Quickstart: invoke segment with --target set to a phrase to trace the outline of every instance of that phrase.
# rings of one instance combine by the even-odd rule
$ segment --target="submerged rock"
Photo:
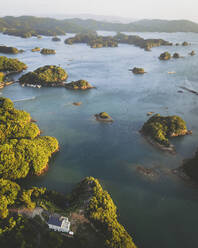
[[[111,116],[107,113],[106,112],[102,112],[98,114],[95,114],[95,115],[97,121],[108,122],[113,122],[113,120]]]

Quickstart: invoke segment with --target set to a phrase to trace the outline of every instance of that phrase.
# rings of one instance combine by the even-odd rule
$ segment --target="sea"
[[[55,136],[60,142],[60,151],[50,160],[48,172],[42,176],[29,179],[27,183],[30,186],[34,185],[56,190],[65,194],[69,192],[86,176],[92,176],[98,178],[104,189],[109,192],[118,209],[118,219],[132,237],[138,248],[198,248],[198,242],[198,187],[185,181],[172,172],[182,164],[183,160],[192,157],[198,148],[198,96],[181,88],[185,87],[198,92],[198,55],[190,56],[189,53],[193,50],[198,53],[198,34],[194,33],[126,33],[140,36],[144,38],[161,38],[174,43],[190,42],[191,46],[164,46],[153,48],[150,53],[132,45],[121,44],[116,48],[103,48],[93,49],[84,44],[65,45],[64,40],[75,35],[69,34],[60,37],[61,42],[53,42],[49,36],[41,39],[34,37],[26,39],[0,34],[0,44],[17,47],[26,51],[16,55],[5,55],[11,58],[17,58],[28,65],[28,70],[14,77],[15,81],[23,74],[45,65],[57,65],[65,69],[68,74],[67,82],[84,79],[97,88],[84,91],[74,91],[63,88],[40,88],[22,87],[17,82],[0,90],[0,96],[9,97],[15,104],[16,108],[29,112],[42,131],[42,135]],[[186,121],[188,129],[192,130],[192,135],[170,139],[176,150],[175,155],[160,150],[146,141],[139,131],[144,123],[148,120],[147,112],[159,113],[161,115],[178,115]],[[94,114],[106,111],[113,119],[114,123],[103,123],[95,121]],[[178,52],[183,58],[160,61],[158,58],[161,53],[166,51],[173,53]],[[35,47],[56,49],[56,55],[42,55],[38,52],[30,52]],[[134,75],[130,70],[134,67],[143,67],[147,73],[143,75]],[[153,172],[149,175],[144,175],[136,168],[140,167],[151,168]],[[114,32],[98,31],[102,35],[114,35]],[[81,106],[74,106],[72,102],[82,102]]]

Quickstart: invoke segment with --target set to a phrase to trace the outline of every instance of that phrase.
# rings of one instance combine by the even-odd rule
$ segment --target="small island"
[[[179,53],[174,53],[173,56],[174,59],[177,59],[181,57]]]
[[[100,112],[102,113],[96,114],[95,115],[97,121],[106,122],[113,122],[113,119],[112,118],[109,114],[105,112]]]
[[[53,41],[57,42],[60,41],[62,40],[58,37],[56,36],[52,38],[52,42]]]
[[[40,48],[38,47],[36,47],[30,50],[33,52],[39,52],[40,50]]]
[[[14,47],[0,46],[0,53],[13,54],[17,54],[21,51],[19,50],[18,49]]]
[[[46,55],[56,54],[56,51],[53,49],[49,49],[43,48],[40,52],[41,54]]]
[[[26,64],[22,62],[17,59],[8,58],[4,56],[0,56],[0,71],[2,72],[6,72],[6,76],[7,75],[10,73],[18,73],[26,69],[27,69],[27,65]]]
[[[17,180],[15,179],[25,178],[29,173],[33,175],[39,175],[46,171],[48,167],[48,163],[49,159],[59,148],[58,142],[55,138],[46,136],[40,136],[40,130],[38,126],[32,120],[30,114],[24,111],[15,109],[13,103],[10,99],[6,98],[0,97],[0,108],[1,120],[0,141],[1,149],[0,164],[3,165],[0,170],[0,177]],[[7,159],[8,155],[10,159]]]
[[[171,54],[169,52],[165,52],[161,54],[159,58],[161,60],[170,60],[171,58]]]
[[[80,33],[75,35],[74,37],[66,39],[65,42],[65,44],[67,44],[71,45],[75,43],[85,43],[91,47],[92,48],[112,47],[116,47],[118,46],[118,42],[117,41],[114,37],[110,36],[98,36],[96,32],[92,31],[94,32],[89,31],[91,32]]]
[[[146,73],[144,70],[144,68],[139,68],[135,67],[132,69],[129,70],[131,71],[135,74],[142,74]]]
[[[182,46],[188,46],[191,45],[187,42],[185,40],[182,44]]]
[[[195,51],[194,50],[190,52],[189,55],[193,56],[196,55]]]
[[[134,45],[144,49],[147,51],[150,51],[152,47],[165,46],[170,46],[173,44],[169,42],[161,39],[144,39],[141,37],[134,35],[128,35],[121,33],[116,34],[118,35],[112,36],[98,36],[96,32],[94,31],[89,31],[87,32],[77,34],[73,37],[65,40],[65,44],[67,44],[71,45],[75,43],[85,43],[91,47],[91,48],[112,47],[117,47],[119,43],[129,44],[130,45]]]
[[[65,84],[65,88],[69,89],[78,90],[85,90],[89,89],[94,88],[88,81],[84,80],[79,80],[77,81],[73,81],[69,83],[67,83]]]
[[[175,149],[173,145],[170,143],[169,138],[180,136],[184,136],[190,134],[192,134],[192,131],[188,130],[187,129],[185,121],[180,117],[175,115],[176,116],[162,116],[158,114],[156,114],[151,117],[148,120],[143,126],[141,130],[140,131],[147,139],[149,141],[154,145],[155,145],[161,149],[173,153],[175,153]]]
[[[35,85],[51,87],[64,87],[64,83],[63,83],[68,77],[68,76],[64,69],[60,67],[53,65],[47,65],[43,67],[41,67],[32,72],[28,72],[28,73],[19,78],[19,83],[24,86],[28,86]]]

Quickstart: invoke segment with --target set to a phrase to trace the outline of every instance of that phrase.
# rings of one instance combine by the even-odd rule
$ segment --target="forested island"
[[[181,117],[177,116],[162,116],[158,114],[156,114],[149,118],[147,122],[145,122],[140,132],[146,137],[147,137],[149,141],[153,144],[158,146],[160,149],[174,153],[175,151],[174,146],[170,143],[169,138],[174,137],[180,136],[184,136],[192,133],[192,131],[188,130],[185,122]]]
[[[0,32],[3,32],[5,34],[17,36],[24,38],[28,38],[34,36],[43,35],[48,36],[65,35],[65,33],[76,33],[88,31],[95,31],[102,30],[106,31],[125,32],[193,32],[198,33],[198,24],[187,20],[175,20],[171,21],[163,20],[142,20],[125,24],[119,23],[114,23],[98,21],[91,19],[84,20],[79,18],[76,18],[60,20],[45,17],[23,16],[18,17],[8,16],[0,18]]]
[[[20,84],[25,85],[38,85],[42,86],[53,87],[64,86],[63,81],[65,81],[66,80],[68,76],[64,69],[60,67],[51,65],[45,65],[47,66],[41,67],[32,72],[29,72],[21,77],[19,79]]]
[[[0,97],[0,110],[1,114],[0,123],[0,192],[0,198],[1,202],[0,209],[0,244],[9,247],[17,246],[20,247],[51,247],[55,248],[68,247],[90,248],[94,247],[115,248],[136,248],[131,237],[117,219],[117,209],[109,194],[103,189],[98,180],[92,177],[87,177],[79,183],[69,195],[63,195],[54,191],[50,191],[45,188],[31,187],[33,188],[25,188],[19,179],[43,174],[48,169],[48,162],[53,153],[57,152],[59,148],[58,142],[55,138],[47,136],[40,136],[40,131],[38,127],[32,120],[30,114],[24,111],[15,109],[11,99]],[[69,216],[73,229],[75,229],[75,234],[72,238],[67,235],[63,235],[50,231],[46,223],[51,213],[60,213]],[[43,215],[38,214],[34,217],[30,214],[34,209],[39,207]],[[76,222],[76,218],[81,220],[82,221]],[[19,216],[18,212],[22,213]]]
[[[153,47],[164,46],[172,46],[172,43],[169,42],[162,39],[143,39],[142,37],[135,35],[126,35],[122,33],[118,33],[117,35],[113,36],[100,36],[95,32],[83,32],[85,33],[80,33],[71,38],[67,38],[64,43],[67,44],[71,45],[75,43],[85,43],[91,47],[91,48],[112,47],[117,47],[119,43],[122,43],[132,45],[145,49],[147,51],[151,51],[149,50]]]

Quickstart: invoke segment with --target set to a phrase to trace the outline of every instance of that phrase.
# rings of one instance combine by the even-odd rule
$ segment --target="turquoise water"
[[[0,34],[1,44],[10,45],[27,51],[22,54],[8,56],[18,58],[26,63],[30,71],[47,64],[61,65],[68,72],[69,76],[68,81],[86,79],[97,88],[87,91],[72,91],[61,88],[36,88],[22,87],[17,83],[0,90],[1,95],[11,98],[15,103],[16,107],[30,112],[33,118],[37,120],[40,128],[44,135],[54,136],[59,140],[61,149],[52,159],[48,173],[38,178],[32,179],[29,184],[40,185],[63,192],[69,192],[76,183],[86,176],[93,176],[99,178],[102,184],[111,194],[119,210],[119,220],[133,237],[136,244],[141,248],[187,248],[198,248],[197,233],[198,214],[197,216],[198,202],[197,189],[186,184],[181,180],[170,173],[170,169],[178,167],[184,158],[191,157],[198,147],[198,97],[188,92],[178,93],[179,86],[185,86],[198,91],[198,56],[191,57],[187,54],[193,50],[198,51],[198,34],[172,33],[138,33],[141,37],[150,38],[163,38],[174,43],[186,41],[193,43],[188,47],[163,47],[155,48],[150,52],[146,52],[142,49],[132,46],[122,44],[117,48],[109,48],[91,49],[86,44],[66,45],[62,41],[71,34],[63,37],[61,42],[52,42],[48,36],[40,40],[36,38],[24,39]],[[186,120],[189,129],[193,130],[193,135],[174,139],[172,143],[176,146],[177,154],[173,155],[160,151],[148,144],[138,132],[143,124],[148,118],[146,113],[150,111],[166,115],[177,114]],[[136,169],[137,164],[150,168],[155,167],[159,173],[158,177],[152,179],[146,178],[138,173]],[[157,59],[163,51],[178,52],[185,57],[181,59],[164,62]],[[99,123],[94,120],[93,115],[102,111],[108,112],[114,120],[113,124],[105,123]],[[36,46],[55,49],[57,54],[46,56],[29,51]],[[134,75],[127,69],[135,67],[144,67],[148,73],[143,75]],[[82,106],[72,106],[72,102],[82,101]],[[177,74],[167,74],[174,70]],[[110,34],[105,31],[101,34]]]

